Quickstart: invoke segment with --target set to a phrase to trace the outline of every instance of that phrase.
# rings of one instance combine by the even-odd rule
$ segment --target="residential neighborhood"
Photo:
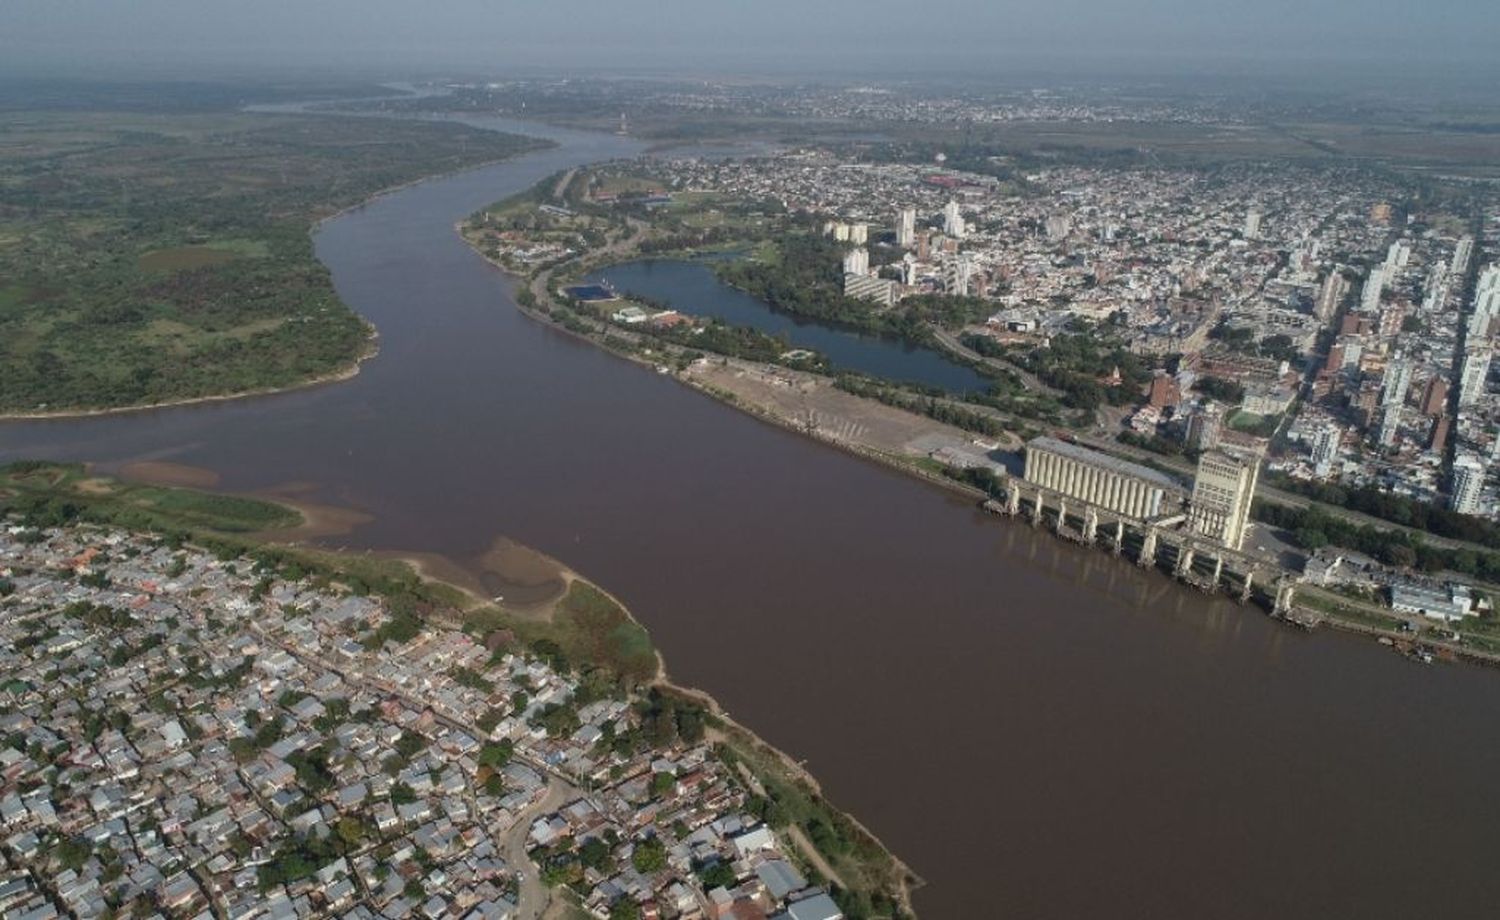
[[[315,917],[534,918],[578,909],[598,917],[836,919],[845,916],[783,837],[755,812],[767,810],[754,776],[723,758],[707,736],[701,712],[603,690],[589,678],[561,670],[503,634],[480,637],[433,625],[342,585],[157,537],[87,525],[39,530],[11,524],[0,531],[0,914],[12,918],[157,916],[243,918]]]

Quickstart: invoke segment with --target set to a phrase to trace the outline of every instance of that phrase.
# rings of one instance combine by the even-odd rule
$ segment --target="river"
[[[832,800],[853,812],[930,882],[915,898],[923,917],[1379,918],[1490,916],[1500,899],[1500,797],[1494,790],[1500,771],[1500,675],[1474,667],[1419,667],[1363,639],[1292,632],[1230,602],[1206,599],[1158,575],[983,513],[942,491],[756,421],[663,377],[526,319],[512,307],[513,284],[461,243],[452,224],[471,211],[569,165],[636,152],[631,141],[526,127],[560,141],[556,149],[406,188],[323,225],[315,242],[344,299],[381,329],[381,354],[346,383],[261,398],[116,416],[0,425],[0,459],[167,460],[215,469],[230,490],[307,483],[309,498],[364,508],[374,520],[335,543],[469,556],[502,533],[564,560],[620,596],[651,630],[676,680],[711,691],[735,717],[807,764]]]

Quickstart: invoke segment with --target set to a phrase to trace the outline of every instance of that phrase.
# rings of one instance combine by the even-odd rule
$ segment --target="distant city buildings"
[[[963,239],[967,233],[967,227],[958,203],[955,199],[948,202],[943,211],[943,232],[954,239]]]
[[[909,249],[915,245],[916,237],[915,225],[916,213],[915,207],[902,208],[898,213],[896,228],[896,242],[898,246]]]

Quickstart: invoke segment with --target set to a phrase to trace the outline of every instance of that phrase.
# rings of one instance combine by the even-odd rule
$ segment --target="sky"
[[[636,70],[654,72],[972,74],[1024,71],[1057,73],[1160,72],[1286,73],[1322,69],[1385,75],[1439,73],[1493,80],[1500,72],[1494,45],[1500,35],[1500,3],[1495,0],[905,0],[337,0],[0,0],[0,69],[94,74],[124,70],[164,75],[267,71],[470,73],[520,71]]]

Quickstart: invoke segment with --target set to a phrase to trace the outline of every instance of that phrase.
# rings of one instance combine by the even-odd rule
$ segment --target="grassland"
[[[538,142],[459,126],[326,116],[188,113],[4,111],[0,113],[0,369],[0,414],[98,410],[276,389],[349,372],[371,349],[371,330],[335,294],[328,273],[314,257],[308,229],[313,222],[407,181],[509,156]]]
[[[17,512],[62,521],[83,515],[92,520],[131,528],[163,532],[175,531],[241,534],[296,526],[302,522],[299,512],[281,505],[247,498],[186,489],[137,484],[91,475],[80,465],[17,463],[0,469],[0,513]]]

